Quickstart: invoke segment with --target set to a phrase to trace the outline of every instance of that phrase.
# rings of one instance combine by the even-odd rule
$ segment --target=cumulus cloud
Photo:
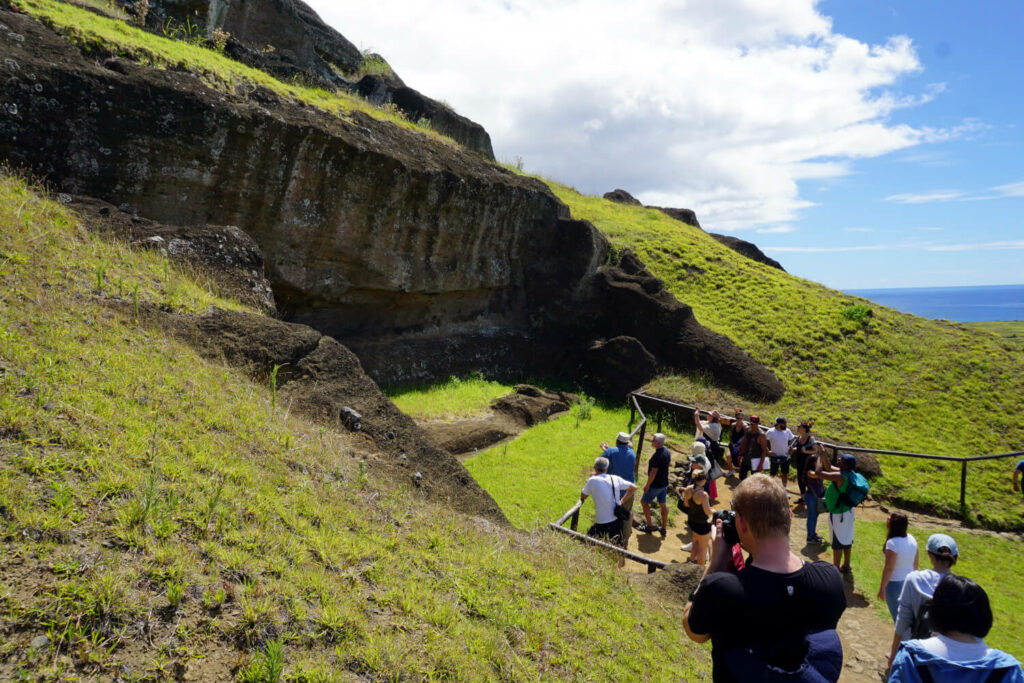
[[[715,2],[644,0],[626,5],[612,0],[567,0],[556,4],[539,0],[439,0],[431,3],[391,0],[363,3],[311,0],[313,7],[353,42],[382,53],[408,84],[435,98],[442,98],[489,130],[498,158],[522,158],[527,168],[596,194],[621,186],[648,204],[694,208],[703,223],[718,231],[785,225],[812,203],[800,196],[800,180],[831,178],[849,173],[851,161],[961,135],[965,131],[916,128],[892,123],[888,117],[898,109],[916,106],[942,93],[942,84],[931,84],[919,93],[899,93],[900,79],[921,69],[913,43],[901,35],[880,44],[869,44],[834,32],[830,19],[818,12],[816,0],[719,0]]]

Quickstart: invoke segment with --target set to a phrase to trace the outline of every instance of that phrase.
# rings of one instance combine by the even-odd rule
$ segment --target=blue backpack
[[[848,508],[853,508],[865,500],[870,489],[870,485],[866,478],[861,474],[854,471],[847,472],[847,489],[839,491],[838,500],[839,504]]]
[[[770,683],[836,683],[842,670],[843,656],[842,646],[837,631],[829,629],[806,634],[803,639],[803,646],[805,653],[797,668],[791,669],[784,668],[772,663],[773,654],[770,650],[766,652],[759,646],[729,650],[725,655],[725,662],[728,669],[737,680],[747,682]]]

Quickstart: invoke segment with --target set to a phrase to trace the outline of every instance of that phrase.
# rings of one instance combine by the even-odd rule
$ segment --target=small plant
[[[183,599],[185,594],[185,586],[183,582],[175,581],[167,583],[166,593],[168,601],[171,607],[176,609],[179,606]]]
[[[169,259],[164,258],[162,263],[163,275],[163,279],[166,284],[169,280]]]
[[[209,610],[219,609],[226,601],[228,596],[226,590],[221,586],[215,587],[217,588],[205,590],[202,595],[202,601],[203,607]]]
[[[278,386],[277,382],[279,369],[283,366],[274,363],[270,375],[269,384],[271,392],[272,404],[272,408],[276,409],[277,390]]]
[[[96,281],[96,288],[98,293],[101,294],[103,293],[104,282],[105,278],[105,267],[101,264],[96,267],[95,271]]]
[[[845,307],[842,311],[842,315],[849,320],[860,323],[866,324],[869,318],[871,318],[873,314],[872,310],[869,306],[862,304],[856,304]]]
[[[136,322],[138,321],[139,317],[139,285],[137,284],[133,287],[132,294],[132,299],[133,303],[134,315]]]
[[[373,53],[364,53],[363,60],[358,73],[359,76],[372,75],[388,75],[393,73],[393,71],[386,61],[379,54]]]
[[[267,643],[265,650],[254,659],[247,670],[242,675],[242,680],[248,683],[276,683],[281,680],[284,667],[284,648],[282,639],[277,639]]]
[[[574,419],[577,429],[582,421],[591,420],[593,408],[595,403],[594,398],[589,396],[585,393],[581,393],[579,402],[573,405],[570,410],[570,413]]]
[[[124,280],[122,275],[118,275],[116,283],[117,284],[118,296],[119,298],[123,297],[124,287]]]
[[[173,17],[169,17],[161,28],[165,37],[190,43],[196,43],[201,42],[202,38],[199,26],[192,21],[191,18],[186,16],[184,23],[176,22]]]
[[[140,25],[145,25],[150,7],[149,0],[136,0],[127,6],[127,13]]]
[[[230,33],[225,31],[218,27],[214,29],[210,38],[210,42],[217,52],[224,52],[228,41],[231,37]]]

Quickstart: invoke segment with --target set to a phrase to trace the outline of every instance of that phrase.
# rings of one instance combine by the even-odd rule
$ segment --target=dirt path
[[[885,673],[893,632],[893,623],[883,619],[865,596],[853,589],[853,575],[845,575],[847,607],[837,628],[844,648],[844,668],[840,681],[844,683],[878,683],[886,680]],[[690,542],[691,534],[685,526],[685,515],[678,513],[673,516],[674,525],[667,529],[666,538],[662,539],[659,534],[632,533],[628,549],[668,562],[685,562],[689,557],[689,552],[680,550],[681,544]],[[790,537],[791,545],[795,553],[812,561],[817,560],[832,561],[831,548],[806,544],[806,516],[802,509],[795,511]],[[714,509],[728,509],[734,487],[739,483],[737,478],[718,479],[718,498]],[[857,508],[858,519],[883,520],[888,517],[878,504],[869,502]],[[818,523],[818,534],[828,537],[827,517],[821,516]],[[636,572],[645,572],[647,567],[627,561],[626,570]],[[795,482],[790,482],[788,489],[794,501],[797,494]],[[638,502],[634,512],[642,519],[642,511]]]

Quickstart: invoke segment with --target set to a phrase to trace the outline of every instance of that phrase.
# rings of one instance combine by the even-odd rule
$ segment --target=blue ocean
[[[858,290],[848,290],[849,294],[862,297],[885,306],[922,317],[967,322],[1024,320],[1024,285],[999,285],[993,286],[910,288]]]

